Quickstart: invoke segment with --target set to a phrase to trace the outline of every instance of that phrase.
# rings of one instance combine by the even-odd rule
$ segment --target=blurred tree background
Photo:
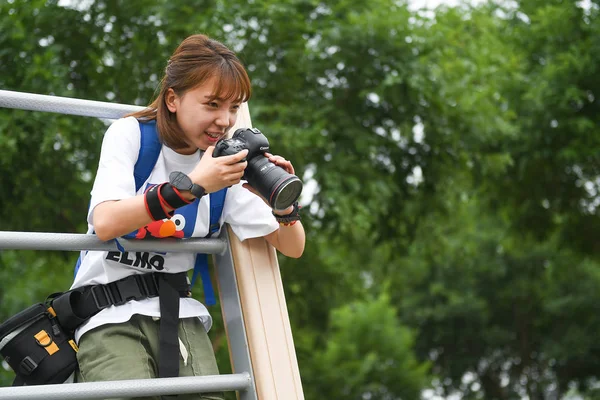
[[[525,0],[480,2],[475,6],[439,7],[434,13],[414,10],[403,0],[243,0],[96,0],[0,0],[0,89],[140,105],[151,102],[170,53],[182,39],[193,33],[206,33],[235,49],[249,71],[255,88],[250,107],[253,123],[268,135],[274,150],[292,160],[298,173],[312,188],[303,199],[307,246],[303,258],[280,260],[306,399],[374,400],[409,399],[600,399],[600,389],[600,291],[600,109],[595,97],[600,94],[600,1]],[[96,119],[0,108],[0,230],[85,232],[85,216],[105,123]],[[0,252],[0,321],[70,284],[76,253],[5,251]],[[221,323],[211,331],[223,373],[230,369]],[[0,384],[10,385],[12,373],[1,371]]]

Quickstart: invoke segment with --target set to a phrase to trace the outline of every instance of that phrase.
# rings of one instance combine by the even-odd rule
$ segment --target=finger
[[[287,172],[291,174],[294,174],[294,169],[291,163],[291,162],[280,156],[275,156],[271,155],[269,158],[269,161],[282,168]]]
[[[231,172],[224,177],[226,181],[227,181],[231,184],[236,184],[240,182],[243,176],[243,171],[239,172],[235,172],[231,173]]]
[[[278,166],[282,168],[287,172],[291,174],[294,174],[294,170],[293,166],[290,161],[286,160],[282,157],[280,157],[275,161],[271,161],[273,162]]]
[[[288,162],[284,157],[276,155],[271,155],[269,158],[269,160],[277,165],[281,165]]]
[[[205,151],[205,155],[210,156],[208,157],[212,157],[213,152],[215,147],[213,146],[209,146]]]
[[[289,174],[295,174],[294,169],[291,163],[292,162],[287,161],[280,166],[285,169]]]
[[[243,170],[241,171],[236,171],[230,174],[230,176],[231,178],[239,180],[242,179],[243,175],[244,175],[244,171]]]
[[[242,161],[244,162],[237,162],[231,165],[227,166],[226,172],[231,173],[239,174],[242,175],[247,166],[247,161]]]
[[[244,150],[232,155],[222,157],[223,161],[227,164],[234,164],[239,162],[246,157],[248,153],[248,149],[244,149]]]

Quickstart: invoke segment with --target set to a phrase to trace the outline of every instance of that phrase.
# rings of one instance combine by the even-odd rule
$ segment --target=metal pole
[[[0,388],[0,400],[53,400],[90,399],[125,398],[209,392],[230,391],[238,390],[243,391],[252,385],[249,373],[240,373],[238,374],[186,377],[130,380],[47,385],[12,387]]]
[[[129,113],[141,110],[144,107],[97,101],[77,99],[64,97],[0,90],[0,107],[37,111],[42,111],[74,115],[113,119],[118,119]]]
[[[223,319],[225,325],[229,346],[231,360],[234,372],[247,371],[251,374],[252,384],[250,388],[244,392],[240,393],[239,400],[258,400],[255,384],[254,386],[255,378],[248,346],[248,341],[243,318],[241,302],[238,287],[238,282],[235,273],[234,263],[229,240],[229,236],[228,229],[222,229],[220,237],[227,241],[227,250],[223,253],[215,256],[216,264],[217,277],[219,284],[219,290]]]
[[[0,231],[0,249],[43,250],[64,250],[68,251],[91,250],[119,251],[115,239],[104,242],[98,239],[96,235],[89,234],[56,233]],[[162,239],[132,240],[119,238],[118,242],[126,251],[158,251],[218,254],[223,253],[227,248],[226,239]]]

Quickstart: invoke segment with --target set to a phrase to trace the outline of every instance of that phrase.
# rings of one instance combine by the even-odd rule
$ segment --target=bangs
[[[251,86],[249,78],[244,68],[233,63],[224,62],[213,72],[212,76],[215,80],[214,92],[210,95],[212,99],[228,100],[233,102],[237,102],[241,103],[246,102],[251,98]]]

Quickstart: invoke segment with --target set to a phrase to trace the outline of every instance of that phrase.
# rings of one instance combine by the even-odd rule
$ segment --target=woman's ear
[[[177,109],[179,105],[179,98],[172,88],[169,88],[165,96],[165,102],[167,106],[167,107],[171,113],[176,113]]]

